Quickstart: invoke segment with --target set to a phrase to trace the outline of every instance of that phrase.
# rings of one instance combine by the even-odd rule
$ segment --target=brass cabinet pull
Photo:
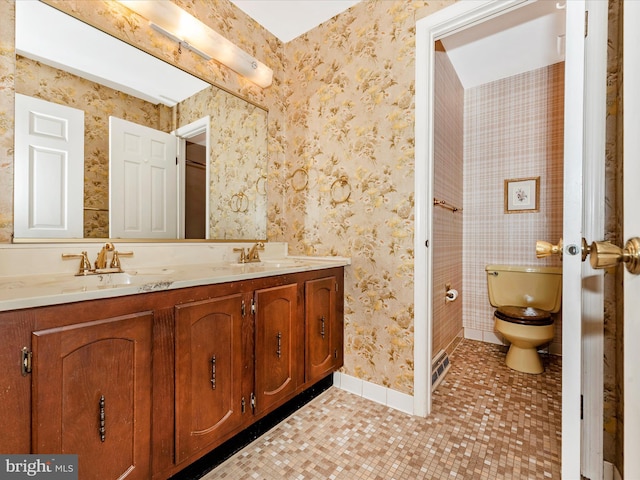
[[[282,357],[281,356],[281,342],[282,336],[281,332],[278,332],[276,336],[277,340],[277,348],[276,353],[278,358]]]
[[[102,394],[99,401],[99,423],[100,427],[99,428],[100,438],[101,442],[105,442],[106,433],[105,418],[105,398]]]
[[[326,320],[324,315],[320,318],[321,326],[320,334],[323,339],[325,338],[325,324]]]
[[[216,357],[214,354],[211,359],[211,378],[212,390],[216,390]]]

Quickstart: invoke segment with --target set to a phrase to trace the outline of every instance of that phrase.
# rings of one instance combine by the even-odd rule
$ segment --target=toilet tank
[[[488,265],[486,269],[489,300],[492,306],[496,307],[507,306],[529,306],[554,313],[558,312],[561,306],[562,286],[562,267],[497,265]]]

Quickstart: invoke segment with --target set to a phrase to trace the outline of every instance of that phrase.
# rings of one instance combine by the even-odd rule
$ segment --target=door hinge
[[[585,28],[584,33],[585,39],[588,35],[589,17],[589,12],[587,11],[589,10],[585,11]]]
[[[582,394],[580,397],[580,419],[583,420],[584,418],[584,398]]]
[[[23,347],[21,354],[21,366],[22,376],[26,376],[28,374],[32,372],[32,354],[31,350],[30,352],[27,347]]]
[[[338,284],[337,282],[333,285],[335,285],[335,291],[338,292],[339,290]]]
[[[254,316],[256,313],[256,308],[255,301],[253,298],[251,301],[251,312]]]
[[[244,395],[241,400],[241,413],[243,413],[244,414],[246,410],[246,403]]]
[[[256,401],[254,393],[252,391],[250,399],[251,403],[252,413],[255,413],[256,405]]]
[[[338,358],[338,353],[336,348],[334,351],[334,358],[338,359],[336,358]]]
[[[246,306],[244,298],[241,303],[241,316],[244,318],[246,315]]]

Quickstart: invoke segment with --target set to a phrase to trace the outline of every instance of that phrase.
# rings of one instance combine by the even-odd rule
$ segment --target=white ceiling
[[[564,42],[565,10],[556,6],[564,4],[555,0],[540,0],[531,2],[508,13],[442,39],[444,46],[465,89],[553,64],[564,60]],[[283,42],[287,42],[312,29],[356,4],[360,0],[230,0]]]
[[[351,7],[361,0],[230,0],[234,4],[259,23],[275,36],[285,43],[303,34]]]
[[[564,60],[565,9],[556,7],[559,2],[553,0],[539,0],[500,16],[444,38],[442,42],[464,88],[466,89],[557,63]]]

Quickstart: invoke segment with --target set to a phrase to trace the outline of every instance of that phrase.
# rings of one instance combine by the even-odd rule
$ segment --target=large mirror
[[[223,240],[266,239],[267,110],[198,79],[37,0],[16,1],[16,182],[15,217],[26,216],[28,227],[35,210],[60,213],[47,202],[37,203],[37,192],[46,184],[81,192],[77,202],[67,200],[73,216],[82,216],[81,233],[55,235],[46,227],[24,237],[65,238],[177,238]],[[35,164],[32,147],[17,144],[21,138],[18,111],[26,97],[27,107],[31,99],[78,110],[83,114],[83,157],[78,165],[69,164],[68,169],[82,170],[83,185],[56,183],[57,173],[49,168],[40,168],[41,178],[34,180],[33,173],[21,165]],[[150,175],[150,187],[140,187],[140,170],[127,177],[129,159],[120,159],[114,142],[116,126],[124,124],[126,138],[132,138],[127,127],[148,129],[177,137],[176,166],[169,176],[159,175],[156,167]],[[176,203],[170,208],[158,208],[161,202]],[[160,223],[168,228],[169,234],[157,227]],[[126,78],[113,77],[112,73],[123,73]],[[42,52],[41,46],[52,47],[50,52]],[[25,193],[25,188],[35,188],[36,192]],[[65,191],[61,197],[75,198]],[[16,240],[22,236],[16,226]],[[143,78],[151,76],[146,87]],[[160,191],[159,185],[166,185],[166,190]],[[127,151],[127,140],[121,150]]]

